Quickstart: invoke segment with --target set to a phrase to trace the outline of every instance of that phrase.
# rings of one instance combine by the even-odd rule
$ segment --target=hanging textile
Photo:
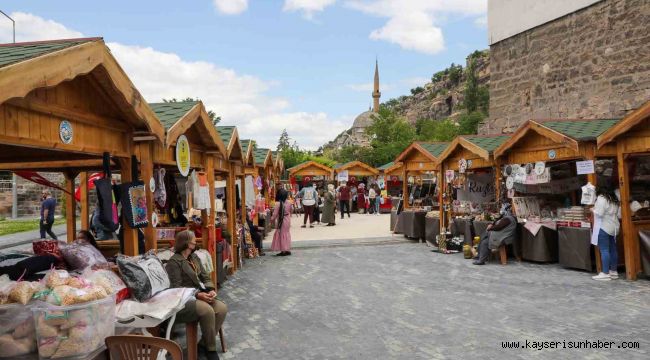
[[[245,204],[246,206],[251,208],[254,206],[255,202],[255,198],[254,181],[252,176],[248,175],[245,179]]]
[[[131,158],[131,178],[131,182],[121,184],[121,197],[122,213],[131,228],[138,228],[148,226],[148,222],[146,196],[146,192],[144,182],[138,179],[138,164],[136,156],[134,154]]]
[[[160,209],[164,209],[166,204],[167,199],[167,195],[165,185],[165,173],[166,173],[164,168],[159,168],[154,172],[155,188],[154,195],[154,199],[156,206]]]
[[[211,202],[208,183],[207,176],[206,172],[197,172],[196,175],[196,187],[197,189],[194,196],[196,200],[194,207],[198,209],[204,209],[208,210],[211,209]]]

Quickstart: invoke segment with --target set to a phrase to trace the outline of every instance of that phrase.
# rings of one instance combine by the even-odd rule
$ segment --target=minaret
[[[379,109],[379,100],[381,96],[381,94],[379,90],[379,79],[378,66],[378,62],[376,59],[376,64],[374,78],[374,89],[372,94],[373,100],[373,112],[378,113]]]

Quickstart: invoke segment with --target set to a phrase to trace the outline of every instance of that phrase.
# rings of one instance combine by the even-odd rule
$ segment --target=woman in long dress
[[[288,193],[285,189],[280,189],[276,198],[276,203],[271,220],[273,222],[277,221],[276,228],[271,247],[271,251],[280,251],[276,256],[284,256],[291,255],[291,236],[290,232],[291,222],[291,216],[293,208],[289,201],[287,201]]]
[[[324,194],[324,203],[322,213],[321,221],[329,226],[335,226],[335,219],[336,199],[335,190],[333,184],[329,184],[327,190]]]

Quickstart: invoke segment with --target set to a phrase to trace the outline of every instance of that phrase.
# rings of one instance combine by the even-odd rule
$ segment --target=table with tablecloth
[[[436,236],[440,234],[440,218],[436,217],[431,217],[425,216],[425,240],[435,244],[436,240]]]
[[[390,226],[390,231],[399,234],[403,233],[402,227],[402,223],[398,222],[399,216],[396,209],[391,211]]]
[[[558,262],[558,231],[543,224],[535,224],[536,235],[532,233],[528,226],[524,225],[524,227],[521,231],[521,244],[522,258],[525,260],[540,262]]]
[[[591,272],[594,268],[595,263],[591,242],[591,229],[587,228],[571,227],[558,227],[558,260],[560,265],[566,267],[586,270]]]
[[[407,237],[415,239],[425,239],[425,221],[426,211],[422,210],[404,210],[400,215],[398,221],[402,223],[403,234]]]

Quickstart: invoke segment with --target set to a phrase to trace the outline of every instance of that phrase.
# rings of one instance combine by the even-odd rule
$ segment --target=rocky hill
[[[475,72],[478,78],[479,85],[489,86],[490,77],[489,66],[490,59],[488,50],[476,51],[469,55],[464,66],[453,64],[446,69],[436,72],[432,77],[431,82],[426,83],[411,90],[411,94],[388,100],[382,104],[387,106],[406,118],[408,122],[414,126],[419,119],[427,119],[440,120],[448,118],[453,119],[461,114],[463,105],[466,76],[465,70],[473,59],[475,63]],[[322,149],[336,149],[351,145],[363,145],[351,142],[352,129],[348,129],[340,134],[333,140],[324,145]]]
[[[431,82],[411,90],[411,95],[389,100],[384,103],[406,118],[408,122],[414,125],[418,119],[429,119],[438,120],[448,118],[453,118],[459,114],[463,105],[466,75],[464,70],[473,58],[475,62],[475,67],[479,85],[489,86],[490,75],[489,68],[489,51],[477,51],[468,56],[464,68],[453,64],[448,68],[434,74]]]

